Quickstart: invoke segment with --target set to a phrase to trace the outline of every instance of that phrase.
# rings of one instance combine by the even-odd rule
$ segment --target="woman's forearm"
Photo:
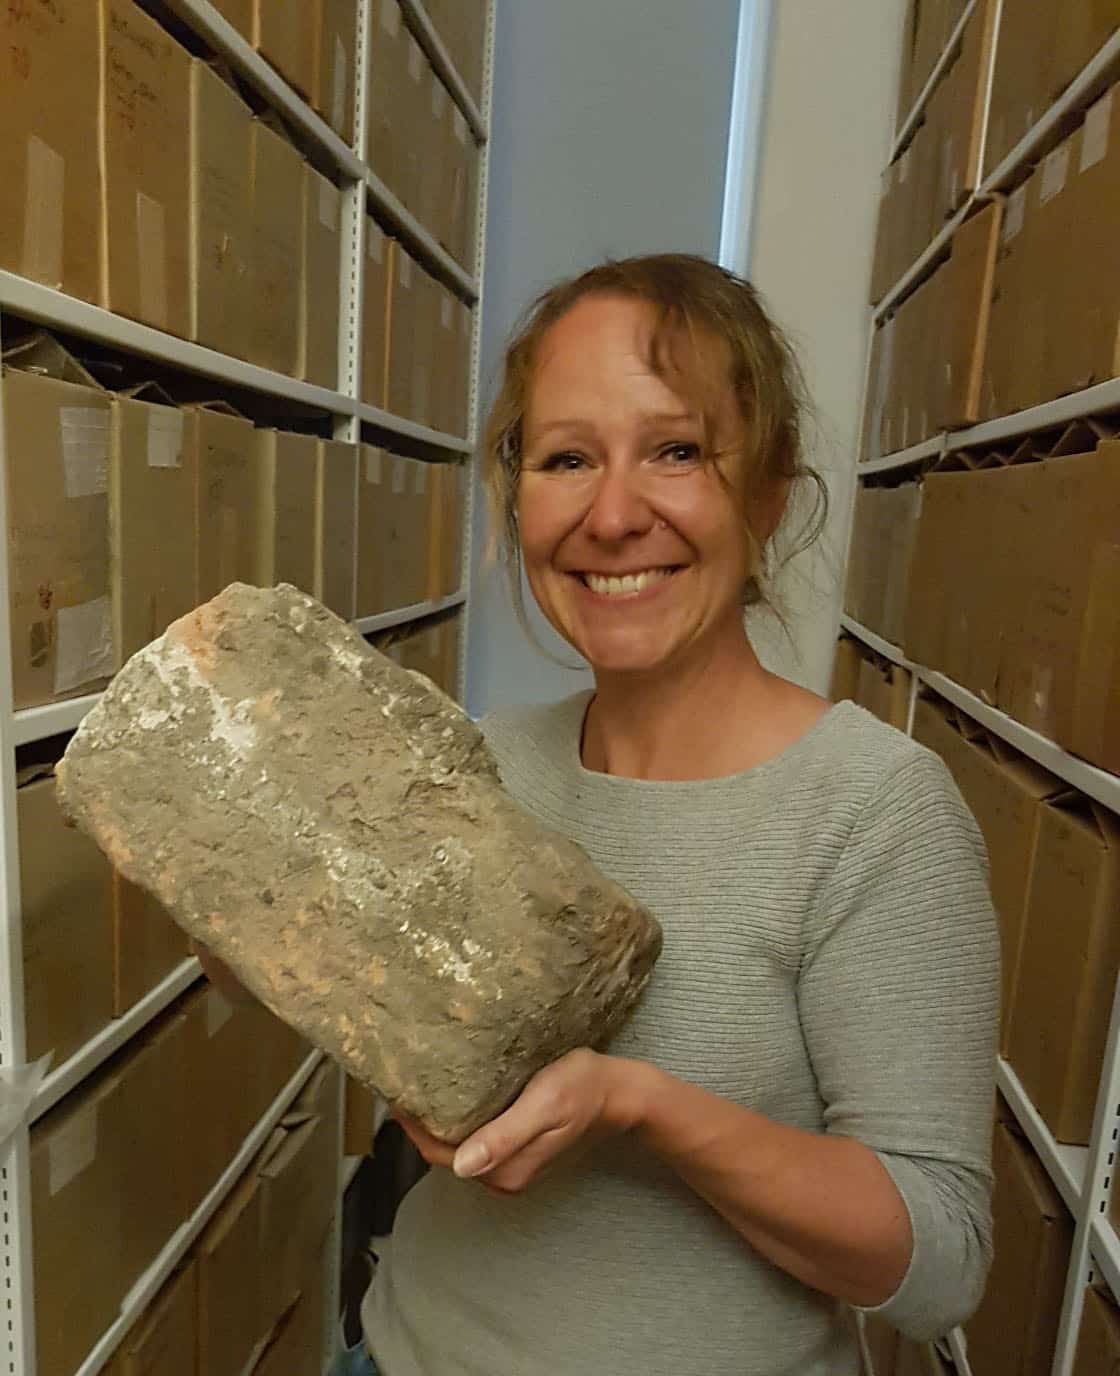
[[[624,1111],[639,1141],[659,1156],[762,1255],[809,1286],[859,1306],[877,1306],[891,1297],[905,1276],[914,1244],[907,1209],[886,1169],[870,1149],[851,1138],[832,1137],[782,1125],[640,1062],[625,1062],[623,1097],[629,1101]]]

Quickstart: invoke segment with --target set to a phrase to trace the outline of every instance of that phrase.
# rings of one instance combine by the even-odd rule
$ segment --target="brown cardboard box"
[[[255,0],[211,0],[215,7],[247,41],[252,42],[253,32],[253,13]]]
[[[191,340],[244,360],[249,354],[249,326],[253,305],[249,293],[250,223],[251,112],[232,88],[210,67],[197,59],[191,62],[190,273]]]
[[[386,537],[386,594],[392,607],[407,607],[427,600],[431,502],[430,474],[433,465],[393,455],[389,459],[389,522]]]
[[[90,1079],[31,1127],[31,1204],[35,1233],[33,1253],[37,1362],[43,1372],[74,1372],[115,1317],[125,1286],[122,1255],[121,1193],[127,1134],[121,1111],[121,1074],[118,1069]],[[74,1245],[78,1238],[96,1239],[97,1245]]]
[[[481,103],[489,5],[488,0],[434,0],[427,8],[434,25],[448,50],[454,64],[476,102]]]
[[[335,391],[339,378],[339,341],[341,262],[341,226],[342,198],[337,186],[304,163],[305,196],[304,267],[304,288],[301,299],[302,323],[302,376],[310,382]]]
[[[907,657],[932,668],[943,667],[947,640],[947,622],[959,577],[967,577],[971,571],[962,571],[956,560],[956,543],[962,524],[962,515],[974,494],[972,473],[945,472],[927,475],[922,484],[922,503],[914,552],[904,630],[904,644]]]
[[[424,274],[408,252],[400,243],[393,240],[388,262],[388,315],[387,319],[388,361],[385,407],[393,413],[410,419],[415,419],[415,383],[414,368],[416,355],[421,345],[420,338],[421,282]]]
[[[451,111],[453,174],[451,208],[452,225],[448,249],[464,268],[473,273],[475,265],[478,221],[478,190],[480,170],[480,154],[465,118],[456,105]]]
[[[1020,1376],[1049,1376],[1055,1344],[1073,1233],[1073,1222],[1050,1179],[1028,1144],[1006,1125],[998,1125],[995,1133],[993,1156],[994,1173],[993,1216],[995,1254],[986,1292],[978,1311],[966,1327],[969,1364],[974,1372],[1014,1371]]]
[[[405,25],[398,0],[374,0],[370,26],[369,93],[367,120],[368,162],[373,171],[398,198],[407,203],[405,184],[409,173],[403,150],[412,125],[406,103],[408,88],[405,81],[410,51],[411,37]]]
[[[311,101],[313,106],[348,145],[354,142],[355,88],[357,33],[357,0],[320,0],[321,15],[317,42],[315,72]]]
[[[321,17],[320,10],[321,0],[256,0],[254,10],[253,45],[301,97],[310,98],[315,88]]]
[[[250,1168],[212,1219],[197,1244],[198,1290],[198,1346],[199,1370],[210,1376],[239,1376],[253,1368],[255,1357],[266,1340],[268,1331],[261,1318],[262,1198],[256,1171]]]
[[[1001,162],[1044,112],[1049,102],[1047,95],[1049,62],[1056,12],[1034,0],[1003,0],[992,81],[985,172],[990,171]]]
[[[386,404],[388,353],[389,270],[392,257],[392,243],[375,220],[366,218],[366,256],[363,284],[362,371],[361,399],[369,405],[384,408]]]
[[[299,373],[302,350],[302,314],[304,243],[304,201],[298,191],[303,179],[303,160],[293,146],[257,118],[252,130],[250,297],[253,306],[250,321],[249,362],[295,377]]]
[[[425,136],[429,121],[427,103],[430,65],[414,35],[406,28],[403,43],[404,66],[397,76],[397,102],[395,118],[402,127],[397,137],[395,161],[399,178],[398,195],[407,208],[419,218],[426,172],[424,160],[428,142]]]
[[[115,872],[113,876],[113,1011],[116,1016],[122,1015],[184,961],[190,953],[188,939],[156,899]]]
[[[376,1124],[377,1106],[377,1096],[369,1088],[347,1075],[345,1080],[344,1101],[343,1141],[342,1151],[344,1156],[364,1156],[372,1154]]]
[[[1083,1145],[1088,1143],[1120,959],[1120,928],[1114,920],[1120,900],[1120,820],[1077,794],[1047,803],[1040,816],[1009,1035],[1008,1058],[1038,1110],[1058,1141]]]
[[[1113,1299],[1101,1291],[1089,1287],[1086,1292],[1072,1376],[1120,1376],[1120,1311]]]
[[[50,1051],[56,1068],[108,1023],[113,1014],[110,897],[111,870],[100,851],[88,838],[65,824],[56,799],[53,776],[34,769],[24,772],[16,795],[26,1035],[25,1059],[31,1063]]]
[[[358,479],[357,518],[357,586],[355,616],[360,619],[388,610],[392,605],[386,578],[391,505],[398,497],[392,490],[392,473],[393,457],[383,450],[363,444],[360,451]]]
[[[935,202],[936,213],[945,218],[950,217],[979,185],[986,96],[986,79],[990,63],[997,7],[993,0],[982,0],[965,25],[955,57],[932,94],[924,118],[934,129],[938,151],[939,174]]]
[[[127,1335],[107,1369],[108,1376],[195,1376],[197,1356],[197,1276],[195,1262],[189,1261],[173,1274]]]
[[[109,530],[107,484],[110,441],[110,399],[79,366],[58,351],[62,361],[42,360],[53,341],[38,339],[7,352],[3,377],[9,541],[9,566],[14,706],[19,709],[95,688],[114,671],[109,571]],[[24,367],[46,366],[56,377],[19,370]]]
[[[999,237],[1001,202],[989,204],[962,225],[953,238],[950,259],[934,277],[940,297],[939,316],[944,331],[940,349],[941,365],[930,385],[932,422],[936,430],[973,424],[980,419],[984,358]]]
[[[316,505],[320,441],[316,437],[275,430],[259,430],[254,433],[257,487],[254,505],[261,525],[255,582],[269,588],[283,581],[314,595],[316,580]]]
[[[104,82],[101,127],[104,256],[101,304],[113,311],[187,339],[191,333],[190,284],[190,211],[189,178],[183,172],[190,167],[191,60],[187,51],[131,0],[101,0]]]
[[[908,671],[888,662],[869,657],[864,659],[860,666],[856,702],[889,725],[905,732],[908,720],[911,677]]]
[[[1075,693],[1069,745],[1070,750],[1120,774],[1120,675],[1117,671],[1115,657],[1108,654],[1106,647],[1120,645],[1120,544],[1103,543],[1096,546],[1089,560],[1089,587],[1078,661],[1075,673]]]
[[[337,615],[349,620],[355,616],[354,595],[356,556],[356,530],[357,474],[359,446],[341,441],[321,441],[318,451],[315,510],[315,596]]]
[[[433,601],[458,592],[462,579],[463,528],[465,516],[465,492],[468,470],[462,463],[432,465],[430,474],[431,494],[429,518],[429,571],[427,597]]]
[[[116,668],[195,606],[196,526],[184,514],[194,510],[196,489],[196,450],[187,444],[185,413],[172,405],[158,388],[146,386],[113,398],[109,485],[110,560],[113,634]]]
[[[0,267],[89,301],[99,300],[102,221],[98,159],[90,154],[90,133],[97,127],[100,95],[98,63],[90,58],[99,45],[98,9],[88,0],[59,0],[51,5],[5,5],[0,12],[0,125],[5,133],[0,145]]]
[[[841,634],[836,645],[829,695],[830,700],[835,703],[844,700],[855,700],[858,689],[858,678],[862,655],[859,645],[853,638]]]
[[[442,664],[438,681],[444,692],[457,701],[461,701],[460,661],[461,638],[464,624],[462,614],[458,611],[441,622],[439,627],[440,649]]]
[[[1001,1052],[1007,1054],[1009,1025],[1015,993],[1027,899],[1040,816],[1045,802],[1057,796],[1065,786],[1040,766],[1013,751],[947,706],[931,699],[920,699],[916,706],[913,737],[943,758],[983,833],[989,859],[992,900],[999,919],[1001,940]]]
[[[196,471],[197,554],[195,588],[195,604],[208,600],[234,581],[253,583],[260,565],[260,519],[256,506],[257,492],[254,465],[254,436],[252,424],[221,402],[185,408],[186,444]]]

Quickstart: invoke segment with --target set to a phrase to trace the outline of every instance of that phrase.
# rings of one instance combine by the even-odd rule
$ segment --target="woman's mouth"
[[[681,566],[667,566],[651,568],[619,575],[610,575],[588,572],[577,575],[585,585],[596,595],[606,597],[624,597],[636,595],[655,585],[664,581],[678,571]]]

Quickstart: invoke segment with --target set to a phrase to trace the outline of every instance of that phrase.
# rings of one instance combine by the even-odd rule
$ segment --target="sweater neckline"
[[[846,702],[835,703],[801,736],[774,756],[747,769],[707,778],[680,780],[657,780],[615,775],[587,769],[581,759],[580,748],[586,714],[595,690],[587,689],[573,695],[566,704],[568,709],[561,734],[563,763],[583,785],[651,792],[661,791],[679,794],[689,791],[712,791],[719,788],[736,788],[787,767],[813,748],[818,738],[844,717],[844,709],[853,705]]]

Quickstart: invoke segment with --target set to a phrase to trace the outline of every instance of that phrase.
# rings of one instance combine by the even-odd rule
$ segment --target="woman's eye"
[[[700,458],[700,446],[691,442],[682,442],[666,446],[659,452],[659,457],[667,459],[675,466],[688,466],[696,464]]]
[[[586,462],[581,455],[573,452],[563,452],[548,456],[540,465],[540,470],[546,472],[574,472],[580,470]]]

